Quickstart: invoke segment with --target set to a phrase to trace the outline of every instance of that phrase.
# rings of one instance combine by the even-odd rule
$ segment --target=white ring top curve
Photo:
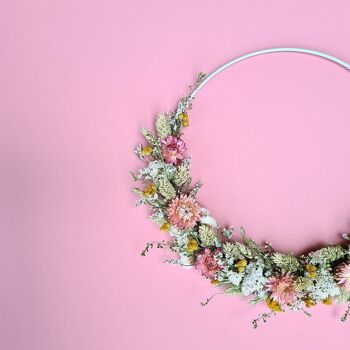
[[[243,55],[228,62],[218,68],[207,76],[198,86],[192,93],[190,96],[191,101],[195,96],[204,86],[208,82],[215,76],[222,71],[231,66],[239,62],[252,57],[264,54],[280,52],[287,52],[302,53],[320,57],[334,62],[350,71],[350,65],[344,61],[328,54],[308,49],[298,48],[273,48],[267,49],[257,51],[247,54]]]

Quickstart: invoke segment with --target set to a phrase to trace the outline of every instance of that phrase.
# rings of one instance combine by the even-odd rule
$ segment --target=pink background
[[[161,1],[3,0],[0,4],[0,209],[1,221],[0,248],[0,348],[6,350],[149,349],[345,349],[348,345],[350,323],[344,325],[338,320],[345,308],[320,306],[313,309],[313,321],[298,313],[282,314],[257,330],[251,330],[251,322],[265,306],[250,307],[243,298],[219,297],[204,309],[198,304],[215,291],[197,272],[163,264],[166,252],[154,251],[146,259],[139,256],[146,241],[167,238],[147,218],[147,209],[135,209],[128,170],[140,167],[132,148],[142,139],[136,130],[142,126],[150,127],[157,112],[171,110],[199,71],[209,72],[226,61],[241,54],[259,49],[280,46],[306,47],[327,52],[350,62],[350,2],[346,0],[244,1]],[[201,91],[190,116],[191,124],[184,137],[193,156],[193,177],[206,183],[198,198],[222,224],[243,225],[256,240],[269,240],[279,249],[300,252],[323,242],[339,242],[339,233],[350,231],[350,175],[349,146],[350,75],[343,69],[327,61],[299,54],[275,54],[245,61],[218,76]]]

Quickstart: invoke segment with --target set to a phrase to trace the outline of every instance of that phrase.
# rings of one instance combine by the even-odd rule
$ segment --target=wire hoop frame
[[[192,100],[201,89],[215,76],[227,68],[241,61],[257,56],[265,54],[287,52],[308,54],[314,56],[326,59],[335,63],[339,65],[348,70],[350,70],[350,64],[338,58],[325,53],[313,50],[301,48],[269,48],[271,49],[266,49],[252,52],[241,56],[230,61],[224,64],[215,70],[206,77],[197,87],[190,95],[190,100]]]

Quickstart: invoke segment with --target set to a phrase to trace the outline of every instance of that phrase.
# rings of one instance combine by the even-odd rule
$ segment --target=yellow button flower
[[[241,259],[243,260],[239,260],[235,265],[235,266],[240,273],[245,271],[245,269],[247,265],[247,260],[245,259]]]
[[[266,300],[266,304],[268,307],[270,309],[275,312],[281,312],[282,310],[281,306],[274,300],[270,298],[269,298],[267,299]]]
[[[330,297],[327,298],[322,301],[323,304],[327,305],[331,305],[333,302],[332,298]]]
[[[308,273],[309,277],[313,279],[317,277],[317,270],[316,266],[312,265],[306,265],[305,268]]]
[[[155,185],[155,183],[154,185],[153,183],[149,185],[144,189],[143,194],[145,197],[149,197],[154,195],[155,194],[157,189]]]
[[[142,155],[147,156],[151,155],[151,154],[153,150],[151,146],[149,144],[148,146],[142,147]]]
[[[309,308],[316,305],[316,303],[313,299],[309,298],[308,298],[304,300],[305,304],[306,307]]]
[[[170,226],[172,226],[167,222],[166,222],[162,224],[160,228],[161,231],[168,232],[170,230]]]
[[[212,281],[211,279],[211,284],[215,286],[219,284],[220,282],[218,280],[214,279]]]
[[[189,240],[187,246],[187,250],[190,254],[191,253],[195,251],[199,249],[198,244],[196,240],[192,238],[192,239]]]
[[[181,122],[183,127],[188,127],[189,125],[189,118],[187,113],[181,113],[178,117]]]

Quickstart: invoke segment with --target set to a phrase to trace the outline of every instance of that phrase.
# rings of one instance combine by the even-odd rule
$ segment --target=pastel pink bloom
[[[266,285],[267,289],[271,294],[271,298],[275,301],[281,305],[293,303],[296,299],[296,291],[294,285],[294,277],[289,272],[282,275],[271,277]]]
[[[343,289],[348,292],[350,292],[350,263],[343,263],[339,265],[336,270],[336,280],[339,286]]]
[[[186,150],[186,146],[184,142],[180,139],[172,135],[165,138],[165,139],[161,141],[162,150],[162,154],[164,158],[164,159],[167,163],[171,163],[175,165],[180,165],[184,157]]]
[[[201,208],[194,198],[186,196],[188,195],[181,194],[180,197],[177,197],[171,200],[169,204],[166,212],[167,212],[168,221],[173,225],[181,229],[186,229],[194,227],[201,216],[200,212]]]
[[[205,248],[204,252],[197,255],[196,259],[195,268],[201,271],[202,275],[206,277],[207,278],[214,278],[216,273],[220,271],[221,270],[221,266],[217,263],[214,253],[213,254],[209,248]]]

